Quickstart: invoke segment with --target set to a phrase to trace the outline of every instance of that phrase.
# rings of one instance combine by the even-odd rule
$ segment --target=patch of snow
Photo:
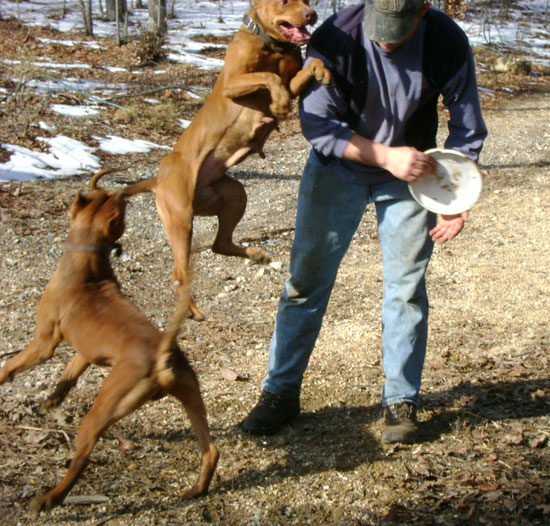
[[[63,115],[75,117],[86,117],[92,115],[96,115],[100,113],[97,107],[93,107],[77,105],[72,105],[54,104],[49,107],[55,112]]]
[[[136,140],[127,139],[112,135],[110,135],[105,138],[94,136],[92,137],[100,143],[99,149],[109,153],[122,155],[128,153],[146,153],[152,149],[156,148],[170,150],[170,147],[159,145],[148,141],[135,139]]]
[[[56,129],[56,127],[47,123],[43,121],[40,121],[39,123],[39,127],[44,130],[47,131],[55,131]]]
[[[34,151],[18,145],[2,144],[3,148],[12,153],[9,161],[0,165],[0,180],[28,181],[57,178],[75,175],[97,170],[100,166],[99,159],[92,153],[95,149],[71,138],[62,135],[52,138],[37,137],[37,139],[49,145],[49,153]]]
[[[548,0],[517,0],[505,18],[491,2],[469,2],[469,7],[478,8],[478,15],[457,23],[464,29],[473,45],[482,46],[493,44],[522,53],[535,64],[550,66],[550,33],[548,21]],[[226,2],[215,0],[175,0],[175,17],[168,20],[167,50],[169,59],[177,63],[188,64],[205,69],[221,69],[224,60],[201,55],[205,48],[225,48],[225,44],[201,42],[196,37],[208,34],[220,37],[230,37],[242,25],[242,16],[250,9],[250,0],[233,0]],[[96,149],[62,136],[51,139],[37,139],[49,143],[50,153],[37,152],[18,146],[3,143],[2,147],[12,153],[9,162],[0,165],[0,179],[31,180],[68,176],[99,168],[98,158],[91,153]],[[29,0],[25,2],[2,0],[1,16],[20,18],[24,24],[31,26],[48,26],[61,33],[72,31],[84,32],[80,9],[72,9],[61,19],[63,0]],[[25,80],[25,86],[44,93],[71,91],[83,94],[97,104],[108,103],[100,98],[114,92],[123,94],[129,86],[75,78],[60,79],[44,74],[28,79],[12,78],[16,85]],[[139,151],[148,151],[147,148],[168,148],[143,141],[110,137],[97,139],[102,150],[120,154]],[[70,117],[87,117],[99,113],[98,106],[51,105],[52,110]],[[92,10],[94,14],[94,34],[99,37],[114,36],[116,29],[116,23],[98,19],[99,0],[92,0]],[[130,13],[129,38],[137,37],[140,27],[147,27],[148,9],[132,9]],[[57,63],[44,59],[28,63],[45,71],[89,69],[91,65]],[[102,45],[93,41],[77,41],[65,38],[38,38],[39,43],[102,49]],[[332,1],[321,0],[315,4],[319,17],[318,25],[332,13]],[[2,60],[6,64],[19,67],[22,63],[16,60]],[[111,72],[128,71],[120,67],[105,67]],[[47,131],[55,131],[42,121],[37,125]],[[189,125],[189,121],[182,119],[178,123],[183,129]],[[352,4],[358,0],[345,0],[342,5]],[[189,86],[200,94],[204,88]],[[146,102],[154,104],[159,102],[149,97]],[[479,89],[492,96],[493,90]],[[10,94],[8,90],[0,88],[0,93]],[[187,92],[189,96],[199,98],[195,93]],[[163,74],[162,69],[151,74]],[[433,2],[437,6],[442,2]]]

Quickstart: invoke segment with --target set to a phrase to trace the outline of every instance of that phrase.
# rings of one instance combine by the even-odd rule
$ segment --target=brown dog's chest
[[[44,298],[46,302],[53,300],[59,305],[59,327],[62,337],[79,353],[91,363],[102,366],[112,366],[120,353],[129,348],[134,352],[139,351],[141,360],[152,361],[160,340],[160,334],[144,314],[122,295],[116,282],[106,280],[96,283],[87,283],[73,289],[58,291],[57,287],[48,290]]]
[[[300,54],[292,53],[272,52],[269,48],[261,54],[261,58],[256,71],[263,71],[277,74],[281,79],[283,85],[288,89],[290,81],[302,67],[302,60]]]

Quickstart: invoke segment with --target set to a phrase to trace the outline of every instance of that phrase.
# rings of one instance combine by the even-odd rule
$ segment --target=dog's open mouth
[[[286,22],[283,22],[278,25],[280,33],[284,36],[291,42],[295,44],[301,44],[306,42],[310,39],[311,35],[305,26],[294,26]]]

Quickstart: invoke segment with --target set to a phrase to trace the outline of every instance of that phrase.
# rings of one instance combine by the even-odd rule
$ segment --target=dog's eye
[[[289,2],[289,0],[281,0],[281,4],[284,5],[288,4]]]

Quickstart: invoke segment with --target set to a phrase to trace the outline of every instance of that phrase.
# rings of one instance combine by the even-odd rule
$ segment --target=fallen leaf
[[[532,448],[542,448],[546,446],[548,442],[548,435],[546,434],[542,434],[537,437],[533,438],[529,441],[529,446]]]
[[[402,521],[402,513],[400,509],[395,505],[392,505],[383,518],[383,521],[388,521],[394,523],[401,523]]]
[[[127,451],[132,450],[138,447],[137,443],[133,441],[126,436],[121,434],[116,436],[120,443],[118,447],[119,449],[123,451]]]
[[[249,378],[237,373],[231,369],[227,368],[223,368],[220,372],[223,378],[229,381],[247,381]]]
[[[485,493],[484,498],[489,501],[491,502],[495,502],[501,499],[502,497],[502,492],[500,491],[492,491]]]
[[[524,437],[522,432],[515,434],[507,434],[504,438],[503,440],[505,444],[510,445],[521,445],[524,441]]]
[[[488,492],[493,492],[498,489],[499,485],[497,484],[483,484],[485,485],[480,485],[479,488],[481,491]]]

